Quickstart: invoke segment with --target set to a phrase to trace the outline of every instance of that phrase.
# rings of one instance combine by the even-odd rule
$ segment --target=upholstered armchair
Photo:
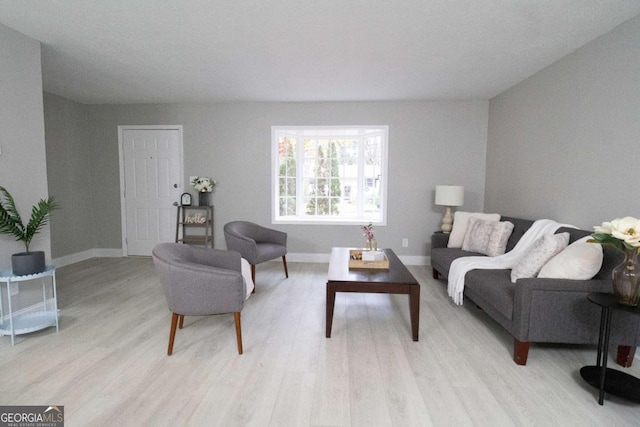
[[[152,251],[153,260],[166,296],[168,307],[172,314],[172,318],[167,355],[171,355],[177,326],[182,329],[185,316],[199,316],[226,313],[234,313],[238,353],[242,355],[241,313],[246,299],[253,289],[253,282],[243,279],[241,258],[240,253],[200,247],[196,247],[178,243],[160,243]],[[245,275],[248,280],[248,262]]]
[[[224,227],[224,232],[227,249],[239,252],[249,263],[251,267],[252,280],[255,282],[255,266],[260,263],[277,258],[282,257],[286,277],[288,278],[288,272],[286,260],[287,246],[287,234],[277,230],[266,228],[251,222],[243,221],[234,221],[227,223]]]

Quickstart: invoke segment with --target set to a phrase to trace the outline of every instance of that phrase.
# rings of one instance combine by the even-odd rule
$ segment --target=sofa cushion
[[[472,252],[464,251],[458,248],[433,248],[431,251],[431,265],[439,271],[443,276],[447,277],[451,263],[457,258],[471,256],[484,256],[481,254]]]
[[[510,280],[510,270],[506,269],[488,269],[486,270],[471,270],[465,276],[465,292],[469,291],[482,296],[485,301],[491,301],[492,307],[508,319],[513,319],[513,312],[515,285]]]
[[[447,243],[447,247],[452,248],[461,248],[467,231],[470,217],[473,217],[489,221],[500,221],[500,215],[498,214],[474,213],[457,211],[454,214],[454,220],[452,229]]]
[[[574,242],[552,258],[542,267],[537,277],[544,278],[554,278],[578,280],[588,280],[594,277],[602,267],[603,255],[602,245],[597,243],[587,243],[591,236],[587,236]]]
[[[488,221],[472,217],[469,220],[469,225],[463,242],[462,249],[467,251],[476,252],[490,256],[495,256],[504,254],[509,236],[510,236],[514,226],[511,222]]]
[[[500,220],[510,222],[514,224],[514,228],[508,240],[506,249],[505,253],[511,251],[526,232],[533,225],[534,221],[525,219],[510,217],[503,216]]]
[[[561,233],[559,234],[551,234],[545,235],[536,240],[531,247],[518,262],[511,271],[511,280],[514,284],[519,278],[532,278],[536,276],[545,263],[561,251],[568,245],[569,239],[569,233]]]

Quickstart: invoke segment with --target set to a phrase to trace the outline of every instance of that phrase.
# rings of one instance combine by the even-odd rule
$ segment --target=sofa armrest
[[[431,248],[446,248],[449,239],[450,233],[437,232],[432,234],[431,243]]]
[[[593,338],[594,332],[597,336],[600,310],[586,299],[589,292],[611,292],[612,288],[610,280],[599,279],[585,280],[553,279],[545,278],[518,279],[514,288],[514,299],[512,331],[513,336],[521,341],[578,343],[587,342]]]
[[[581,280],[546,278],[524,278],[517,281],[515,295],[523,294],[535,291],[560,291],[585,293],[596,292],[612,292],[612,285],[610,280],[599,279]]]

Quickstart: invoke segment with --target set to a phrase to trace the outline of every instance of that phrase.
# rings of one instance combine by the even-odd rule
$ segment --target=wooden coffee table
[[[383,249],[389,261],[389,270],[373,269],[349,269],[349,252],[351,248],[334,247],[331,252],[326,292],[326,337],[330,339],[332,326],[336,292],[377,293],[400,294],[409,294],[409,301],[412,336],[413,341],[418,341],[420,298],[420,285],[391,249]]]

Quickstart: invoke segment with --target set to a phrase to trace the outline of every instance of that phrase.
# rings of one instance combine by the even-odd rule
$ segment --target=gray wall
[[[377,229],[380,244],[396,248],[401,255],[428,256],[429,235],[438,228],[443,208],[433,206],[433,190],[436,184],[460,184],[465,186],[465,211],[481,210],[534,219],[548,217],[587,229],[606,220],[625,215],[640,215],[634,175],[640,132],[640,18],[635,18],[491,100],[462,102],[273,103],[129,105],[82,105],[54,96],[47,96],[47,126],[57,127],[58,136],[47,136],[47,142],[57,146],[50,149],[51,187],[78,210],[78,221],[53,219],[56,257],[71,254],[89,248],[121,248],[121,234],[117,131],[117,125],[174,124],[184,125],[185,185],[188,175],[210,175],[220,181],[213,200],[216,206],[216,247],[223,247],[222,224],[235,218],[270,224],[270,125],[390,124],[390,168],[388,226]],[[325,253],[331,245],[361,245],[362,236],[356,226],[279,226],[290,234],[290,250],[296,253]],[[66,143],[75,148],[75,156],[53,159]],[[68,173],[67,163],[80,167],[79,175]],[[410,238],[410,248],[400,248],[402,237]],[[92,211],[85,216],[86,199],[91,199]],[[80,168],[85,158],[90,164],[90,171]],[[91,188],[87,191],[85,177],[90,172]],[[90,215],[93,227],[81,221]],[[62,114],[63,125],[52,123]],[[86,128],[79,123],[86,117]]]
[[[33,205],[43,198],[48,198],[44,128],[42,84],[40,54],[40,43],[0,24],[0,127],[2,134],[0,141],[0,185],[9,190],[15,200],[23,221],[27,222]],[[25,251],[24,245],[20,242],[16,242],[12,236],[0,235],[0,269],[11,268],[11,254]],[[32,240],[31,250],[44,250],[50,260],[50,239],[49,226]]]
[[[185,186],[190,175],[213,176],[219,183],[214,195],[216,247],[225,248],[222,225],[230,220],[243,219],[267,225],[271,224],[271,153],[270,149],[271,125],[341,125],[386,124],[390,125],[388,226],[376,228],[379,245],[395,248],[400,255],[426,256],[431,233],[439,227],[443,209],[433,205],[434,189],[437,184],[459,184],[465,186],[465,210],[483,210],[488,105],[487,101],[461,101],[457,102],[267,103],[131,105],[101,105],[85,106],[89,115],[94,162],[92,166],[93,180],[101,183],[100,187],[94,189],[94,219],[100,226],[95,229],[97,245],[101,248],[121,248],[121,240],[118,147],[117,125],[184,125]],[[289,233],[289,251],[293,253],[328,253],[331,246],[362,245],[364,240],[358,226],[280,225],[275,227]],[[409,248],[401,248],[402,237],[409,237]]]
[[[573,224],[585,229],[620,216],[640,216],[640,193],[638,189],[638,161],[640,154],[640,17],[635,17],[490,101],[485,209],[508,215],[534,219],[546,217]]]
[[[28,222],[32,207],[41,199],[48,198],[43,109],[43,103],[40,52],[40,43],[4,26],[0,25],[0,125],[3,134],[0,140],[0,184],[12,194],[24,223]],[[14,312],[42,301],[42,292],[38,287],[21,284],[19,293],[12,298],[12,305]],[[12,236],[0,235],[0,270],[11,268],[11,254],[25,251],[24,243],[15,241]],[[48,262],[51,257],[50,231],[48,225],[32,241],[30,250],[44,250]],[[5,316],[8,309],[6,297],[3,300]]]
[[[49,191],[64,209],[51,217],[51,252],[53,258],[83,252],[100,246],[100,242],[95,239],[95,229],[99,227],[94,220],[93,197],[100,194],[102,185],[98,175],[94,180],[91,171],[100,158],[94,158],[89,138],[89,119],[86,106],[46,92],[44,96],[44,113]]]

